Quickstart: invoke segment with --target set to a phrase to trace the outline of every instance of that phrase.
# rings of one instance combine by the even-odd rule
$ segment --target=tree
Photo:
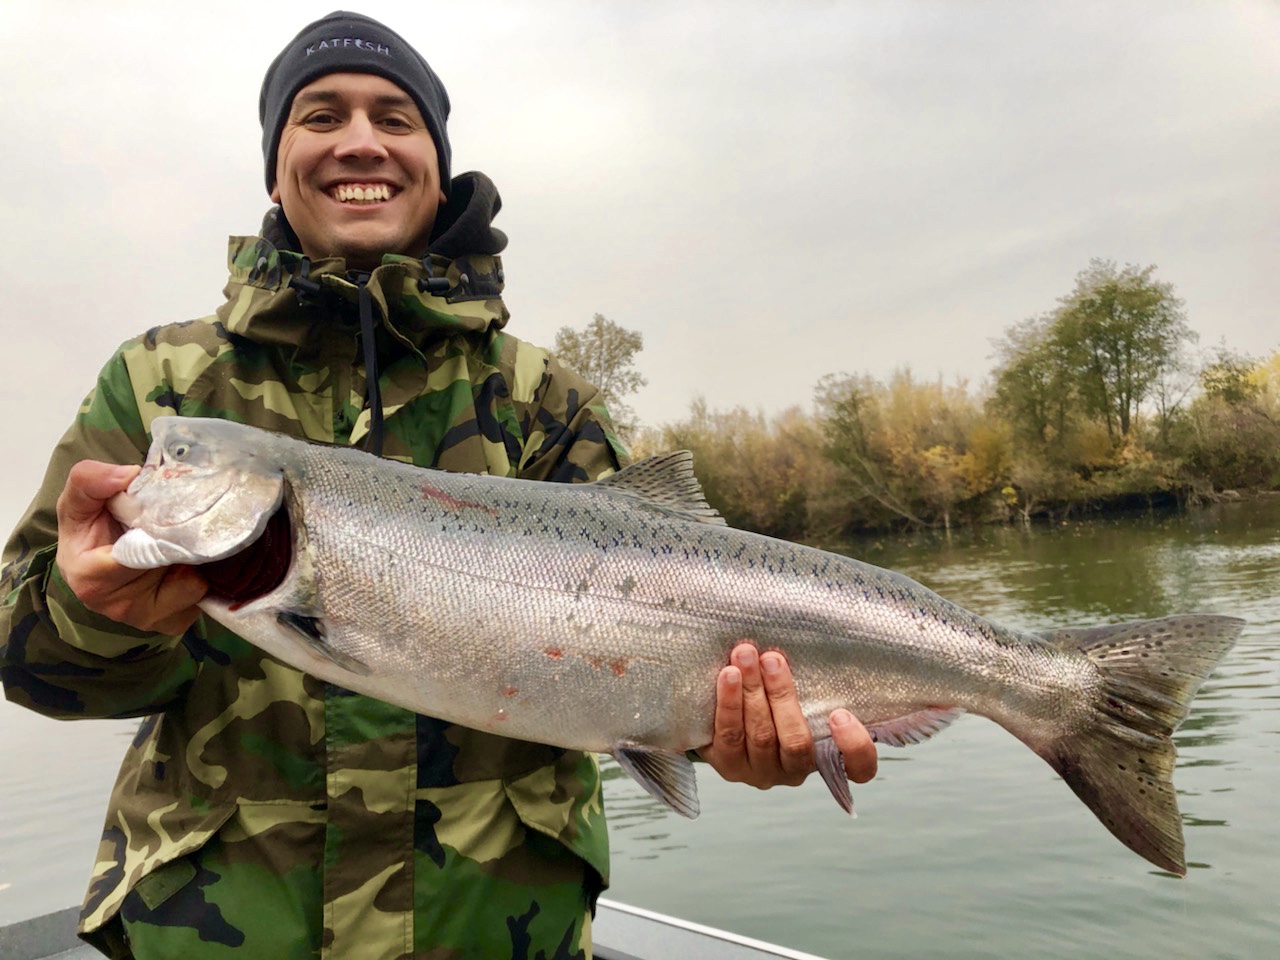
[[[1054,332],[1054,319],[1051,315],[1026,320],[1009,328],[1004,338],[995,343],[999,364],[995,372],[995,384],[992,406],[1010,422],[1018,439],[1044,450],[1054,438],[1060,442],[1066,430],[1070,409],[1076,398],[1072,385],[1074,380],[1070,358]]]
[[[1165,373],[1180,362],[1183,345],[1197,338],[1186,322],[1182,301],[1174,296],[1172,284],[1154,280],[1155,266],[1117,268],[1113,261],[1095,259],[1077,275],[1074,291],[1062,298],[1051,322],[1055,339],[1070,358],[1076,373],[1078,391],[1087,412],[1102,419],[1113,443],[1128,437],[1141,405]]]
[[[598,388],[619,432],[630,435],[637,427],[635,414],[623,399],[647,384],[647,380],[634,368],[635,357],[643,348],[643,336],[640,332],[628,330],[597,312],[590,323],[580,331],[566,326],[561,328],[555,336],[555,351],[560,360]]]
[[[1206,396],[1219,398],[1229,406],[1238,407],[1258,397],[1262,392],[1262,384],[1255,373],[1262,365],[1257,359],[1221,345],[1215,350],[1213,358],[1201,369],[1200,378],[1202,388]]]
[[[900,369],[884,384],[868,376],[831,375],[821,379],[815,392],[824,439],[824,453],[839,468],[853,495],[853,517],[868,526],[890,526],[903,521],[914,528],[940,524],[949,530],[959,507],[967,504],[964,513],[983,512],[983,505],[973,501],[994,484],[1003,470],[1004,451],[963,383],[947,388],[941,381],[917,383],[908,369]],[[980,450],[971,442],[978,438]]]

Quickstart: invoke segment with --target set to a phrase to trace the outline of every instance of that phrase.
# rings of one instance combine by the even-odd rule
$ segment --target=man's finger
[[[81,461],[73,466],[69,472],[67,481],[57,503],[57,511],[60,522],[67,521],[78,524],[83,524],[93,520],[103,511],[106,501],[125,489],[140,470],[139,466],[124,466],[91,461]]]
[[[699,750],[700,755],[715,768],[724,779],[731,781],[745,780],[749,773],[744,744],[745,737],[742,710],[741,674],[737,667],[730,665],[722,669],[717,677],[716,702],[712,743]]]
[[[771,650],[760,656],[764,687],[768,698],[777,742],[778,758],[783,770],[793,782],[800,783],[814,768],[812,738],[799,703],[789,665],[782,654]]]
[[[200,613],[196,605],[207,592],[207,584],[194,567],[178,566],[152,570],[135,571],[117,566],[114,571],[95,580],[89,580],[81,600],[92,609],[112,619],[139,629],[177,636],[186,630]]]
[[[833,739],[843,755],[846,772],[849,778],[857,783],[864,783],[870,780],[876,775],[878,764],[878,757],[875,745],[864,725],[847,710],[841,709],[833,712],[828,720]]]
[[[776,771],[779,766],[777,755],[777,742],[772,713],[761,675],[758,650],[752,645],[744,643],[734,649],[731,659],[741,672],[742,680],[743,720],[745,731],[747,759],[752,769],[759,771]]]

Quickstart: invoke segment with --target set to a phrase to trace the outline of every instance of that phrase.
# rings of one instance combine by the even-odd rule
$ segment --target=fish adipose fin
[[[615,473],[594,482],[595,486],[626,494],[650,505],[678,513],[687,520],[723,525],[725,520],[707,503],[701,487],[693,471],[692,455],[687,449],[644,459],[630,465]]]
[[[1182,825],[1171,777],[1177,757],[1171,735],[1187,714],[1196,691],[1235,642],[1245,621],[1225,616],[1190,615],[1080,630],[1063,630],[1042,635],[1060,647],[1082,651],[1101,673],[1101,686],[1095,705],[1096,724],[1091,728],[1041,746],[1032,745],[1119,840],[1152,863],[1181,877],[1186,871]]]
[[[651,795],[665,804],[677,813],[691,819],[697,818],[700,810],[696,784],[696,775],[692,762],[683,754],[632,743],[618,743],[611,752],[621,767]]]
[[[355,674],[366,676],[371,674],[371,670],[365,663],[354,657],[336,650],[328,643],[323,619],[303,614],[296,611],[282,611],[277,614],[277,621],[287,627],[304,640],[310,650],[321,655],[343,669]]]

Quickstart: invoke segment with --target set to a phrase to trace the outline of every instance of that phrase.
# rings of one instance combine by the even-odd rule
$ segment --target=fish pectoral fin
[[[690,521],[721,525],[726,522],[706,500],[702,488],[693,471],[692,454],[686,449],[640,460],[593,483],[594,486],[607,488],[627,495],[650,507],[670,513],[675,513]]]
[[[291,629],[306,642],[309,648],[349,672],[366,676],[372,673],[368,665],[356,658],[335,649],[328,643],[324,620],[296,611],[284,610],[277,613],[277,622]]]
[[[835,799],[842,809],[852,817],[857,817],[854,809],[846,770],[842,753],[832,738],[828,737],[815,741],[815,758],[818,771]]]
[[[651,795],[665,804],[677,813],[691,819],[698,818],[700,807],[697,794],[696,775],[692,762],[683,754],[634,743],[618,743],[611,752],[621,767]]]
[[[916,712],[865,725],[873,741],[899,747],[923,742],[944,729],[965,712],[962,707],[931,707]]]

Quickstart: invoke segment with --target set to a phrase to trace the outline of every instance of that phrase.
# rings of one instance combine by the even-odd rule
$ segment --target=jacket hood
[[[491,225],[502,204],[495,184],[484,174],[472,172],[453,179],[449,203],[440,209],[427,256],[420,258],[388,254],[372,272],[349,271],[343,258],[308,259],[299,252],[299,245],[279,206],[271,209],[264,218],[261,237],[230,237],[228,249],[229,278],[224,291],[227,300],[216,312],[228,332],[261,343],[295,347],[305,353],[332,337],[354,338],[360,330],[357,308],[361,285],[366,286],[375,306],[378,327],[389,334],[390,343],[422,354],[429,341],[448,334],[467,332],[480,335],[503,328],[510,316],[502,301],[503,275],[499,253],[507,243],[505,234]]]

